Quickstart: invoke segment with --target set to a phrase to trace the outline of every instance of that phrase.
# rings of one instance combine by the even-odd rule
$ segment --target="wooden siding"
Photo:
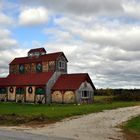
[[[29,64],[25,64],[25,73],[30,73],[31,71],[31,65]]]
[[[55,61],[49,61],[49,71],[55,71]]]
[[[45,104],[45,95],[35,95],[35,103],[40,103]]]
[[[56,62],[54,61],[45,61],[41,62],[42,64],[42,72],[55,71],[56,71]],[[36,69],[36,63],[30,63],[28,64],[24,64],[25,69],[24,73],[33,73],[37,72]],[[19,65],[10,65],[9,72],[14,74],[18,74],[19,72]]]
[[[16,94],[16,102],[25,102],[25,94]]]
[[[0,94],[0,101],[5,101],[6,103],[7,99],[7,94]]]
[[[58,58],[56,62],[56,71],[60,71],[66,73],[67,73],[67,63],[66,59],[62,56]],[[65,68],[64,69],[60,69],[59,66],[59,62],[62,61],[65,63]]]
[[[48,62],[46,61],[47,62],[42,62],[42,71],[44,72],[48,72]]]
[[[33,86],[27,86],[26,89],[26,102],[34,102],[35,100],[35,87]],[[29,87],[32,87],[33,90],[32,93],[29,93],[28,90]]]
[[[62,102],[67,103],[75,103],[75,93],[72,91],[66,91],[64,94],[64,98],[63,96],[64,101]]]
[[[35,63],[31,63],[31,73],[35,73],[36,71],[36,64]]]
[[[62,93],[59,91],[54,91],[52,94],[52,103],[62,103]]]
[[[16,74],[19,73],[19,65],[10,65],[10,71],[9,69],[10,73]]]
[[[91,84],[86,81],[84,82],[80,85],[79,89],[76,90],[76,99],[77,103],[81,103],[79,104],[86,103],[93,103],[94,97],[94,90],[91,85]],[[89,98],[82,98],[81,93],[82,95],[82,91],[89,91],[90,93]]]
[[[14,86],[10,86],[13,88],[13,92],[10,92],[9,88],[10,90],[10,87],[8,87],[8,101],[15,101],[16,97],[16,87]]]
[[[55,103],[75,103],[76,102],[75,99],[75,93],[72,91],[64,91],[66,92],[62,91],[54,91],[52,94],[52,102]]]

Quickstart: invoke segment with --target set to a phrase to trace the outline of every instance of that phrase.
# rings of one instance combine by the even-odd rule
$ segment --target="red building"
[[[0,78],[0,101],[6,101],[23,102],[46,103],[51,103],[55,102],[60,103],[92,103],[93,101],[93,97],[95,88],[88,74],[87,73],[73,74],[67,74],[67,63],[68,61],[66,57],[63,52],[50,53],[46,53],[46,50],[43,48],[39,48],[35,49],[31,49],[28,53],[28,56],[26,57],[15,58],[9,65],[9,74],[8,76],[4,78]]]

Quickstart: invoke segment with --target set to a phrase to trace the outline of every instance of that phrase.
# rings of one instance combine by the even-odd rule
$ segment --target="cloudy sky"
[[[70,0],[0,0],[0,77],[6,76],[8,73],[8,64],[13,58],[27,55],[27,51],[32,48],[45,47],[48,53],[59,51],[63,51],[69,60],[68,67],[68,73],[83,72],[88,72],[97,88],[140,88],[140,0],[74,0],[76,1]]]

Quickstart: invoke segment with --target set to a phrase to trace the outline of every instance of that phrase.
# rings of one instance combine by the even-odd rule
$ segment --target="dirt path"
[[[140,114],[140,106],[134,106],[136,107],[118,108],[120,109],[110,110],[106,110],[102,112],[97,113],[93,113],[88,115],[81,116],[77,118],[70,119],[66,119],[61,122],[56,122],[58,123],[53,124],[40,128],[27,128],[21,127],[23,128],[16,127],[12,127],[12,129],[19,129],[29,133],[41,134],[50,136],[61,137],[73,138],[79,140],[112,140],[110,139],[117,140],[123,140],[123,133],[122,133],[120,128],[118,127],[117,126],[126,121],[132,117],[137,115]]]

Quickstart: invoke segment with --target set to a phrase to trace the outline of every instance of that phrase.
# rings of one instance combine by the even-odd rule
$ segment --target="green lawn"
[[[125,126],[124,125],[125,130],[129,131],[133,133],[136,133],[140,134],[140,116],[136,116],[138,117],[133,118],[127,122]]]
[[[82,105],[62,104],[43,105],[27,104],[8,103],[0,103],[0,124],[18,124],[33,121],[33,120],[42,121],[47,119],[46,123],[53,121],[57,121],[62,119],[68,117],[79,115],[86,114],[94,112],[98,112],[104,110],[117,108],[122,107],[126,107],[131,106],[140,105],[140,102],[112,102],[110,103],[96,103],[89,105]],[[9,115],[10,117],[10,118],[8,117]],[[25,120],[27,121],[22,121]],[[39,118],[41,119],[38,119]]]

